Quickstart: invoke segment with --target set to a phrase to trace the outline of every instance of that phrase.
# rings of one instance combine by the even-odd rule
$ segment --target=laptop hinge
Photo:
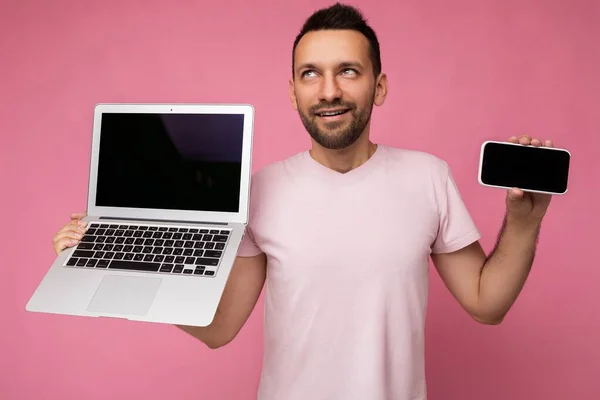
[[[223,222],[194,221],[172,220],[157,219],[141,218],[136,218],[114,217],[99,217],[100,220],[107,220],[107,219],[111,220],[134,221],[146,222],[169,223],[176,223],[191,224],[214,225],[227,226],[231,224]]]

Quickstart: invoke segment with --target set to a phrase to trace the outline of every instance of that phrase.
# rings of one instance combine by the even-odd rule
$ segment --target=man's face
[[[295,52],[294,78],[290,83],[290,96],[293,106],[297,110],[306,129],[314,140],[322,146],[329,149],[343,149],[354,143],[362,134],[369,123],[373,104],[381,105],[385,93],[381,89],[382,82],[374,76],[369,54],[369,41],[359,32],[347,30],[325,30],[307,33],[299,42]]]

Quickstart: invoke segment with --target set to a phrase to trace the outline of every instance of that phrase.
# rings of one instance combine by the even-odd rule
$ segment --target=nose
[[[338,82],[337,83],[336,77],[329,74],[325,74],[321,80],[320,93],[320,100],[323,101],[331,102],[342,97],[342,92]]]

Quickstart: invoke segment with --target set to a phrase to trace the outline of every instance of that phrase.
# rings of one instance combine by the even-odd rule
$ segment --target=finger
[[[86,213],[82,212],[78,213],[74,213],[70,214],[70,218],[71,220],[80,219],[84,218],[86,215]]]
[[[86,228],[88,224],[86,221],[79,219],[73,219],[65,226],[68,227],[72,226],[75,227],[81,227]]]
[[[523,145],[529,145],[531,141],[531,137],[528,135],[522,135],[519,139],[519,143]]]
[[[517,188],[513,188],[509,190],[509,198],[512,200],[519,200],[523,198],[524,194],[523,190]]]
[[[65,229],[58,232],[53,238],[53,242],[56,243],[62,239],[66,239],[78,241],[82,238],[85,231],[77,228],[73,228],[69,229]]]
[[[554,147],[554,145],[552,141],[551,140],[547,140],[544,142],[544,146],[547,147]]]
[[[530,143],[533,146],[539,147],[543,145],[542,144],[541,140],[537,139],[532,139]]]
[[[82,233],[85,233],[88,227],[87,226],[85,222],[81,221],[74,220],[69,223],[61,228],[57,233],[57,235],[60,234],[71,231]]]
[[[78,244],[78,241],[67,238],[62,238],[62,239],[56,242],[53,247],[55,252],[58,254],[62,251],[67,248],[73,247]]]
[[[508,142],[518,144],[519,142],[519,138],[515,136],[511,136],[508,140]]]

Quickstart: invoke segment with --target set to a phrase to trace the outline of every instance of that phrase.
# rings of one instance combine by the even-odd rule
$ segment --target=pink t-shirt
[[[264,168],[252,177],[250,221],[239,255],[252,256],[264,252],[268,259],[264,321],[265,349],[258,400],[425,400],[424,329],[428,288],[428,256],[433,252],[453,252],[479,239],[480,234],[463,203],[446,162],[426,153],[379,145],[376,151],[366,163],[343,175],[316,162],[306,151]]]

